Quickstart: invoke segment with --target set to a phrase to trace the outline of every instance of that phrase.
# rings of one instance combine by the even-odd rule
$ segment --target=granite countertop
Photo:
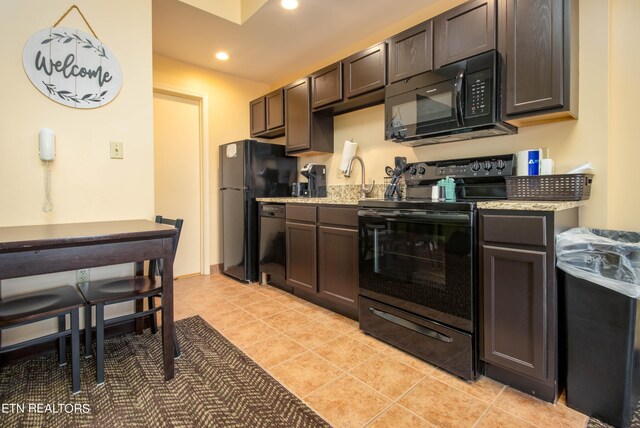
[[[273,197],[257,198],[256,200],[260,202],[314,204],[349,205],[357,206],[360,200],[360,185],[329,185],[327,191],[327,197],[312,198],[304,197]],[[497,210],[545,211],[559,211],[584,206],[587,201],[531,201],[509,200],[499,200],[493,201],[477,202],[478,209]],[[376,184],[372,192],[367,198],[382,198],[384,194],[385,186]]]
[[[586,201],[522,201],[504,200],[502,201],[494,201],[478,202],[476,206],[480,209],[495,210],[545,211],[558,211],[584,206]],[[258,198],[257,201],[263,202],[284,203],[317,204],[351,205],[357,206],[360,200],[352,198],[339,198],[334,196],[334,197],[309,198],[305,197]]]
[[[318,204],[349,205],[357,206],[360,199],[360,185],[329,185],[327,188],[327,197],[312,198],[304,197],[274,197],[256,198],[257,201],[262,202],[285,203]],[[366,198],[383,198],[386,186],[382,184],[374,184],[372,192]]]
[[[349,205],[358,206],[359,199],[346,198],[326,197],[317,197],[313,198],[307,197],[268,197],[266,198],[256,198],[256,200],[260,202],[283,203],[315,204]]]
[[[476,206],[480,209],[497,210],[511,210],[534,211],[559,211],[584,206],[587,201],[531,201],[509,200],[503,200],[501,201],[494,201],[478,202]]]

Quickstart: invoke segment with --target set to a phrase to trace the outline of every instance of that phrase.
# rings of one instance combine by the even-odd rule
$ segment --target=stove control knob
[[[505,169],[506,165],[506,162],[503,160],[497,160],[496,167],[498,170],[502,170]]]
[[[475,161],[472,165],[471,169],[475,172],[479,171],[481,167],[479,163],[480,162]]]
[[[490,171],[492,169],[492,165],[491,161],[485,161],[484,165],[484,169],[487,171]]]
[[[419,165],[417,171],[418,174],[423,175],[426,171],[425,167],[423,165]]]
[[[409,171],[411,175],[415,175],[417,172],[417,170],[415,166],[411,166]]]

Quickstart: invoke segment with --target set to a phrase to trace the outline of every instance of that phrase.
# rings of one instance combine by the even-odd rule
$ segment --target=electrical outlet
[[[90,272],[89,268],[85,268],[87,269],[80,269],[76,271],[76,282],[80,283],[81,282],[88,282],[90,279]]]
[[[123,143],[121,142],[110,142],[110,147],[111,159],[123,159]]]

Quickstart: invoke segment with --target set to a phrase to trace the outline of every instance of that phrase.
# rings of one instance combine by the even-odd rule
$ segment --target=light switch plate
[[[121,142],[112,142],[111,141],[110,146],[111,159],[123,159],[123,143]]]

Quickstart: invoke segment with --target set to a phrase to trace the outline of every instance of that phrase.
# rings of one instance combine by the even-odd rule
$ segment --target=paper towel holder
[[[340,170],[345,176],[349,177],[350,170],[348,171],[350,159],[357,153],[357,148],[358,144],[352,137],[351,139],[345,140],[342,156],[340,164]]]

